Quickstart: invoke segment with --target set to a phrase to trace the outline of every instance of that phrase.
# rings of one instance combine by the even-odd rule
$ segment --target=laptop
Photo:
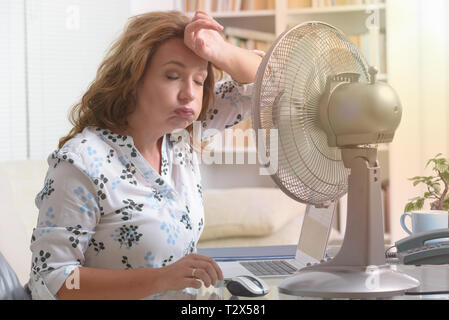
[[[317,208],[311,205],[307,205],[302,225],[298,245],[255,247],[206,248],[198,249],[198,253],[212,257],[217,262],[221,269],[225,280],[238,276],[247,275],[264,278],[269,277],[285,277],[293,274],[300,269],[310,264],[318,263],[323,260],[328,258],[326,251],[328,241],[332,225],[332,220],[336,207],[335,201],[326,208]]]

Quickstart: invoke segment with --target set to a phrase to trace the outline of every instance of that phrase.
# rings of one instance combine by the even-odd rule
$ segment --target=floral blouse
[[[74,269],[80,266],[111,269],[157,268],[166,266],[195,251],[197,242],[205,225],[202,198],[202,190],[198,159],[189,144],[171,140],[169,134],[163,137],[161,157],[161,174],[152,168],[135,147],[132,137],[119,135],[101,128],[88,127],[48,157],[49,167],[43,188],[38,194],[35,201],[39,211],[39,217],[31,239],[32,262],[29,284],[33,299],[57,299],[56,294]],[[231,79],[215,83],[215,108],[210,108],[202,127],[222,130],[250,117],[253,84],[241,85]],[[154,298],[174,297],[169,293],[147,297]],[[194,291],[186,289],[175,293],[184,294]]]

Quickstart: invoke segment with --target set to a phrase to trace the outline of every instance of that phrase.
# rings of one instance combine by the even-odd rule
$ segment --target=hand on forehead
[[[151,65],[156,65],[163,66],[169,64],[176,64],[181,67],[188,69],[194,69],[200,71],[207,71],[208,62],[196,54],[185,45],[183,40],[179,38],[175,38],[166,41],[158,48],[152,59]]]

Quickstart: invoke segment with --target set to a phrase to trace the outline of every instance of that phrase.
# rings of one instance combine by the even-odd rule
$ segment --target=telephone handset
[[[411,265],[422,265],[429,264],[434,265],[445,264],[449,264],[449,241],[444,241],[425,243],[426,241],[444,238],[449,238],[449,228],[445,228],[443,229],[437,229],[425,232],[417,233],[396,242],[395,246],[397,250],[397,257],[402,264]]]

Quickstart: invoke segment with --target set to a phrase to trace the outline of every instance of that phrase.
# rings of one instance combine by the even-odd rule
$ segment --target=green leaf
[[[427,168],[430,163],[436,161],[433,159],[432,159],[428,160],[428,162],[426,164],[425,168]]]
[[[425,199],[423,198],[421,198],[417,200],[416,203],[416,208],[417,210],[421,210],[423,208],[424,202]]]
[[[413,202],[408,202],[410,203],[407,203],[404,209],[404,212],[410,212],[414,210],[415,210],[415,206]]]
[[[435,194],[436,192],[439,196],[441,192],[441,187],[439,183],[436,183],[431,186],[435,191]]]
[[[439,177],[429,176],[427,177],[423,177],[423,180],[422,181],[427,184],[429,184],[433,182],[433,180],[438,179],[439,179]]]
[[[447,211],[449,211],[449,196],[447,196],[443,202],[443,209]]]
[[[436,164],[434,169],[440,172],[440,173],[446,171],[447,171],[448,167],[445,163],[439,163],[437,164]]]
[[[441,172],[441,175],[443,179],[447,182],[449,181],[449,173],[446,169],[444,172]]]

